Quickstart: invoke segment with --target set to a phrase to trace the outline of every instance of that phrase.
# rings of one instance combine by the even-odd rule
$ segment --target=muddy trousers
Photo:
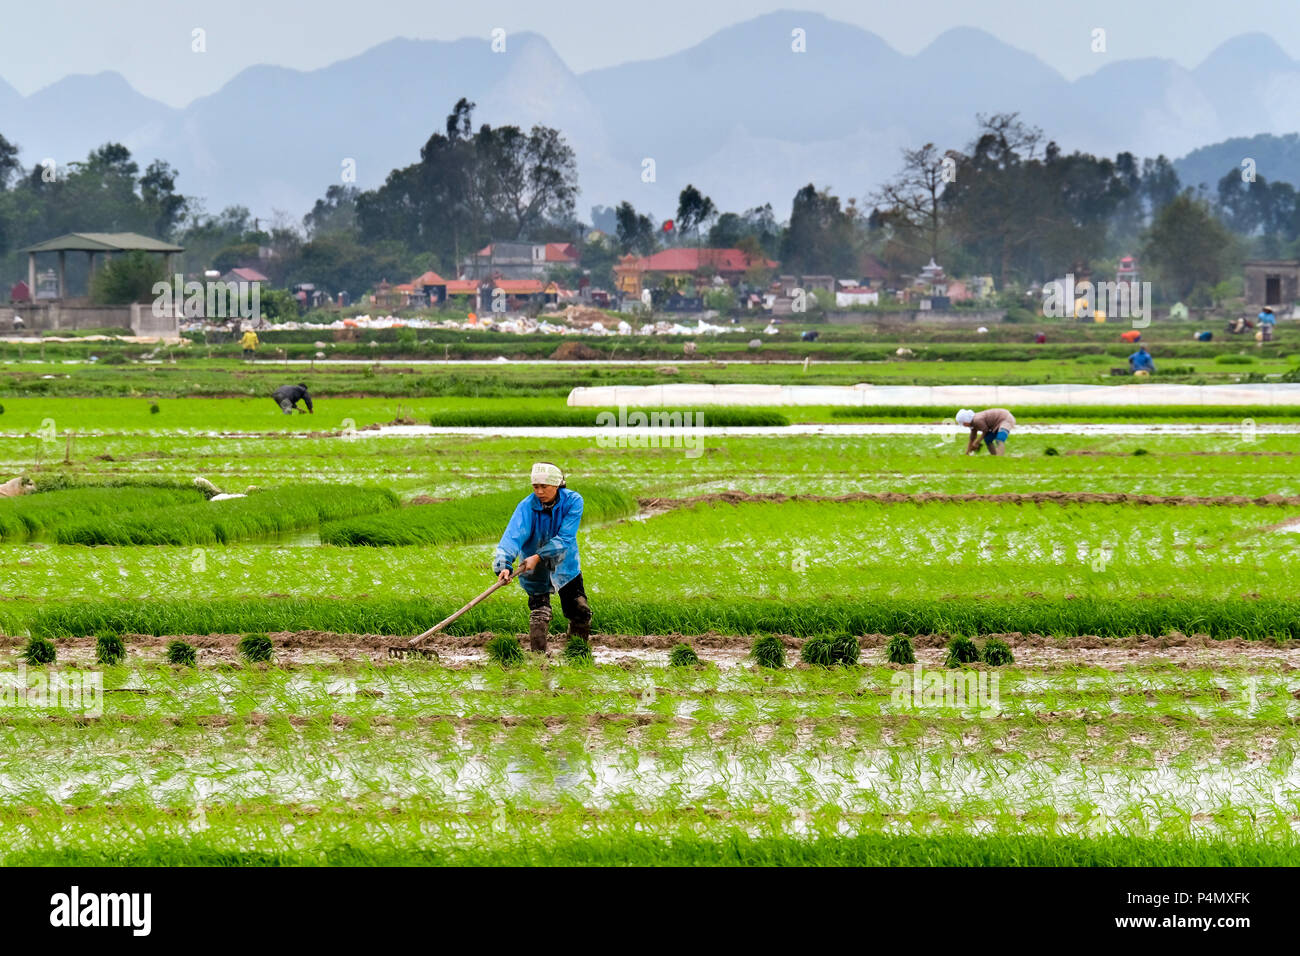
[[[589,638],[592,614],[583,585],[582,575],[580,574],[559,589],[562,613],[568,621],[570,634]],[[529,594],[528,598],[530,613],[530,643],[533,650],[544,651],[552,615],[550,593]]]

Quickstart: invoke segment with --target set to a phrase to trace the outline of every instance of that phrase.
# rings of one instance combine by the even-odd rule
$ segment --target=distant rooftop
[[[30,246],[19,251],[29,253],[68,251],[99,252],[116,252],[139,251],[166,253],[179,253],[184,251],[184,247],[167,243],[139,234],[127,233],[71,233]]]

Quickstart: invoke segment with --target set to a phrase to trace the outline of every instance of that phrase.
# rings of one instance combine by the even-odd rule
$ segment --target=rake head
[[[387,654],[388,658],[405,659],[419,658],[428,659],[438,659],[438,653],[433,649],[399,645],[387,647]]]

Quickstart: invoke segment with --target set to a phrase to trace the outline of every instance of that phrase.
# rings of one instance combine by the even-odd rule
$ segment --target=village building
[[[720,276],[728,285],[737,286],[747,271],[755,266],[774,269],[779,263],[764,258],[752,259],[742,250],[731,248],[690,248],[682,247],[662,250],[649,256],[625,255],[614,268],[617,291],[626,297],[640,301],[643,290],[672,285],[688,294],[698,286],[706,284],[714,276]]]
[[[1283,308],[1289,313],[1300,300],[1300,260],[1251,260],[1244,263],[1246,304],[1253,307],[1271,307],[1280,314]]]

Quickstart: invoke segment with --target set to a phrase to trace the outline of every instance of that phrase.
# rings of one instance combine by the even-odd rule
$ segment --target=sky
[[[1227,38],[1250,32],[1268,32],[1288,55],[1300,60],[1300,0],[927,0],[923,3],[901,3],[896,0],[824,0],[806,5],[758,0],[482,0],[471,3],[430,0],[130,0],[44,0],[32,3],[6,3],[0,14],[0,76],[24,96],[72,73],[120,72],[139,92],[178,108],[215,91],[244,68],[262,63],[309,71],[352,56],[392,38],[453,40],[472,35],[488,39],[493,28],[541,33],[574,72],[667,55],[692,46],[718,30],[764,13],[787,9],[809,10],[873,31],[900,52],[914,55],[945,30],[960,26],[978,27],[1045,61],[1071,80],[1100,68],[1108,60],[1159,56],[1192,68]],[[1106,30],[1106,53],[1092,52],[1092,30]],[[204,30],[206,52],[193,52],[193,30]]]

